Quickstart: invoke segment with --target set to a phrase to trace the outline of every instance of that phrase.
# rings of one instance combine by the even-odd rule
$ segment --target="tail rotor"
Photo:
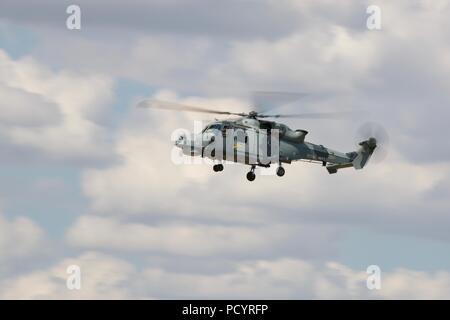
[[[389,137],[388,133],[384,127],[377,123],[373,122],[367,122],[360,126],[356,132],[356,137],[358,145],[362,146],[363,144],[367,145],[369,152],[371,149],[373,153],[371,156],[371,163],[379,163],[383,161],[387,156],[388,152],[389,141]]]

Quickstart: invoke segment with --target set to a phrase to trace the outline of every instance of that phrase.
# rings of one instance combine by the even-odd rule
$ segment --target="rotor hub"
[[[259,114],[255,111],[250,111],[248,115],[249,118],[257,119],[256,118],[258,115]]]

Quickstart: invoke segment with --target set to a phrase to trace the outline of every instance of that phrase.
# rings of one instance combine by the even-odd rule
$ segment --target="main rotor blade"
[[[157,100],[155,99],[149,99],[141,101],[138,105],[138,107],[151,108],[162,109],[166,110],[179,111],[195,112],[202,113],[219,114],[226,115],[230,115],[247,116],[247,113],[237,113],[225,111],[221,111],[210,109],[202,108],[194,106],[185,105],[177,103]]]
[[[311,113],[289,114],[281,114],[267,115],[261,114],[263,115],[258,115],[258,117],[263,118],[293,118],[314,119],[335,119],[344,118],[353,114],[355,112],[349,111],[342,111],[340,112],[331,112],[315,113]]]
[[[255,108],[259,113],[263,112],[289,104],[309,95],[305,93],[285,92],[259,91],[255,91],[251,93],[252,104],[252,108]]]

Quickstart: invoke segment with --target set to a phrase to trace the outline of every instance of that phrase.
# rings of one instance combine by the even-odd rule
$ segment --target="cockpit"
[[[218,123],[214,123],[212,124],[211,124],[205,127],[202,132],[204,133],[205,132],[208,130],[222,130],[223,126],[222,124]]]

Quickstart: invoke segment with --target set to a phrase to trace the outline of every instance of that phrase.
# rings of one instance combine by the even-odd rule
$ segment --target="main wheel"
[[[213,167],[214,172],[224,171],[223,170],[224,168],[222,164],[215,164]]]
[[[280,166],[280,167],[277,168],[276,173],[279,177],[280,177],[284,176],[285,172],[285,169],[284,168]]]
[[[246,176],[249,181],[254,181],[256,177],[256,175],[252,172],[251,171],[247,173],[247,176]]]
[[[223,171],[224,167],[222,164],[218,164],[217,167],[218,167],[218,171]]]

